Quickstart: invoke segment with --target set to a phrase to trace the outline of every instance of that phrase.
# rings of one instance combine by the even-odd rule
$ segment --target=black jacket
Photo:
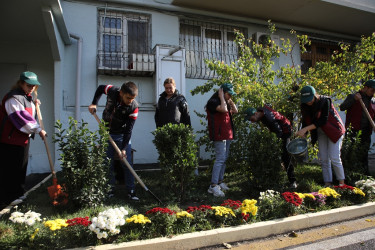
[[[187,101],[183,95],[179,94],[178,90],[175,91],[174,95],[167,100],[167,95],[164,91],[160,96],[156,109],[155,118],[156,128],[161,127],[168,123],[177,124],[182,123],[186,125],[191,125],[190,116]]]

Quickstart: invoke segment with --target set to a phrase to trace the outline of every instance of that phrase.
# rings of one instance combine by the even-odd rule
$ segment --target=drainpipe
[[[76,89],[75,108],[75,121],[76,119],[79,123],[81,119],[80,114],[80,106],[81,104],[80,99],[81,79],[81,71],[82,51],[82,45],[83,41],[81,37],[75,34],[70,33],[70,37],[77,40],[78,45],[77,58],[77,65],[76,84]]]

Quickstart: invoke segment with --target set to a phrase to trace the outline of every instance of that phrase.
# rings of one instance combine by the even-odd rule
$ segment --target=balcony
[[[125,53],[101,53],[97,55],[98,74],[107,75],[132,76],[152,76],[155,71],[155,56],[152,54]]]

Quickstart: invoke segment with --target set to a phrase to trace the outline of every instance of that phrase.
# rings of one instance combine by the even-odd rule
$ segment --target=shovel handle
[[[373,129],[374,131],[375,129],[375,124],[368,111],[365,105],[362,100],[363,99],[359,99],[360,105],[361,103],[362,108],[365,112],[368,119]]]
[[[47,139],[44,137],[43,139],[47,153],[49,162],[50,168],[53,178],[56,178],[56,174],[54,168],[52,159],[49,148],[47,143]],[[35,104],[38,118],[40,126],[43,129],[41,130],[45,130],[44,127],[42,116],[38,103]]]
[[[121,151],[111,137],[112,136],[109,136],[109,140],[115,150],[119,156],[122,161],[126,166],[139,183],[145,190],[145,191],[149,191],[145,184],[143,182],[139,177],[132,167],[131,167],[129,163],[125,158],[126,157],[122,157],[122,155]],[[101,124],[101,122],[96,113],[93,113],[93,115],[99,124]]]

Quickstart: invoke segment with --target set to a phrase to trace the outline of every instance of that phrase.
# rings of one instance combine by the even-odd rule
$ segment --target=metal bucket
[[[291,141],[290,142],[287,146],[287,150],[289,154],[293,156],[298,162],[302,162],[306,159],[307,153],[307,140],[303,138],[299,138]]]

